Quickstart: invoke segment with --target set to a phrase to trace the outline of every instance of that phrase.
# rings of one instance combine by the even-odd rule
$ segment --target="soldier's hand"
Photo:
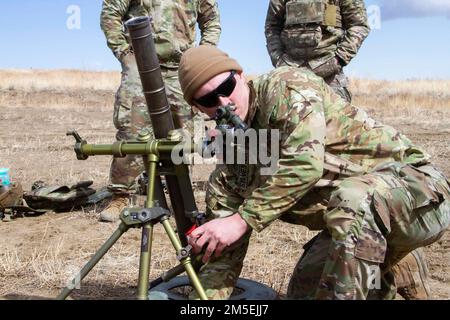
[[[188,242],[193,248],[193,252],[196,254],[200,253],[205,245],[207,245],[202,261],[206,263],[214,253],[216,257],[219,257],[225,248],[232,245],[236,242],[246,233],[249,228],[246,222],[242,219],[240,215],[236,213],[234,215],[224,218],[215,219],[195,229],[188,237]]]

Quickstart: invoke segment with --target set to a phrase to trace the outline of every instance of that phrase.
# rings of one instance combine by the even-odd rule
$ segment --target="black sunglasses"
[[[205,108],[212,108],[218,106],[218,97],[222,96],[223,97],[229,97],[233,92],[236,86],[236,80],[234,76],[237,72],[234,70],[232,70],[229,75],[217,88],[205,95],[197,99],[192,100]]]

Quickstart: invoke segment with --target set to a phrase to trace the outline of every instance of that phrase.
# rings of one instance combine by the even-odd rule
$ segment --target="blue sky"
[[[105,38],[99,26],[99,18],[102,0],[0,0],[0,27],[2,38],[2,48],[0,52],[0,69],[21,68],[47,69],[62,68],[72,68],[90,70],[119,70],[119,64],[106,46]],[[377,5],[380,9],[380,17],[374,10],[370,16],[373,29],[357,56],[345,70],[350,76],[383,79],[430,78],[450,79],[450,0],[365,0],[367,7]],[[218,0],[220,9],[223,30],[219,47],[240,61],[247,73],[258,74],[272,69],[265,46],[264,22],[269,0]],[[68,13],[68,9],[72,4],[80,8],[80,28],[69,29],[67,25],[73,11]]]

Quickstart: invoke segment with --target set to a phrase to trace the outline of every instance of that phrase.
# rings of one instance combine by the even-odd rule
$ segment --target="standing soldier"
[[[268,52],[275,67],[286,65],[308,68],[327,82],[334,91],[351,103],[351,94],[348,89],[348,80],[342,69],[354,58],[363,42],[370,32],[364,0],[270,0],[265,26],[265,31]],[[423,251],[418,249],[414,251],[394,267],[399,292],[405,299],[425,299],[429,297],[427,268]]]
[[[336,92],[349,102],[351,102],[351,95],[347,88],[348,80],[342,70],[356,55],[363,42],[370,32],[364,0],[270,0],[265,26],[265,31],[268,52],[275,67],[285,65],[306,67],[310,69],[317,75],[323,78]]]
[[[189,105],[184,101],[178,78],[178,67],[182,53],[195,45],[196,37],[196,25],[198,24],[201,34],[200,44],[217,45],[221,32],[219,9],[216,0],[195,0],[191,1],[173,0],[104,0],[101,15],[101,27],[107,39],[107,44],[121,64],[122,70],[121,84],[116,94],[113,121],[117,130],[116,140],[125,140],[133,138],[138,133],[140,129],[151,125],[139,75],[128,35],[124,29],[124,22],[132,18],[140,16],[152,16],[153,36],[170,105],[175,127],[181,128],[186,121],[192,118],[192,111]],[[113,158],[110,173],[110,183],[109,188],[114,194],[112,202],[100,215],[100,221],[111,222],[118,220],[121,210],[128,205],[130,192],[136,189],[135,179],[143,170],[141,158],[136,156],[128,156],[124,158]]]

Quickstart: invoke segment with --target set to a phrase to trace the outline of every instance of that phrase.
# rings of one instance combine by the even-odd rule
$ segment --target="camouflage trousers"
[[[313,230],[320,226],[320,220],[324,221],[322,232],[310,242],[295,268],[288,289],[288,299],[392,299],[397,291],[392,268],[413,250],[430,244],[441,238],[450,223],[450,185],[444,176],[430,165],[417,168],[399,163],[392,163],[369,174],[344,179],[338,187],[312,191],[302,198],[301,204],[286,214],[291,217],[283,220],[310,226]],[[211,262],[207,268],[208,274],[200,276],[207,290],[218,292],[230,292],[220,283],[224,269],[229,274],[239,276],[238,268],[231,272],[235,265],[240,265],[236,260],[225,269],[226,260],[218,259]],[[237,248],[240,257],[244,257],[248,244],[243,244]],[[226,288],[230,287],[231,279],[229,279]],[[306,221],[309,215],[313,222]],[[303,214],[309,210],[308,215]],[[316,215],[312,214],[315,209]]]
[[[202,266],[198,274],[200,281],[209,300],[227,300],[232,294],[238,278],[243,267],[243,262],[248,248],[251,232],[248,232],[245,236],[240,239],[237,243],[223,252],[221,256],[217,258],[213,256],[208,263]],[[189,300],[199,300],[199,296],[195,290],[189,295]]]
[[[113,119],[117,131],[116,138],[118,141],[131,139],[135,138],[142,128],[147,128],[152,129],[145,99],[142,91],[142,87],[137,67],[135,63],[122,63],[122,71],[121,84],[116,94]],[[116,193],[127,193],[136,188],[135,180],[137,176],[144,171],[144,168],[141,156],[133,156],[129,155],[123,158],[113,158],[110,171],[110,182],[109,189]],[[192,118],[192,111],[189,105],[185,101],[179,83],[177,70],[165,69],[161,69],[163,79],[166,87],[166,92],[174,121],[175,127],[180,128],[188,120]]]
[[[414,249],[428,245],[438,240],[443,234],[450,223],[450,199],[449,186],[444,176],[430,166],[415,168],[397,163],[393,164],[368,175],[349,178],[343,181],[337,189],[332,192],[324,218],[327,228],[318,235],[296,266],[288,288],[288,297],[298,299],[391,299],[395,297],[396,289],[392,267],[398,263]]]

